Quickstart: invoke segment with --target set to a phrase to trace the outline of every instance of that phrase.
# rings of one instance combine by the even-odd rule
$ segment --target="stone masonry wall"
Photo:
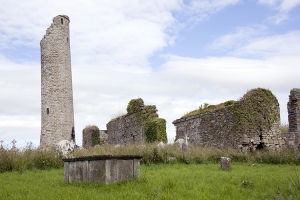
[[[100,144],[100,131],[98,127],[96,126],[88,126],[84,128],[82,132],[82,147],[85,148],[89,148],[94,146],[98,144]],[[93,138],[93,134],[95,134],[95,138]],[[95,140],[93,143],[93,139]]]
[[[65,15],[60,15],[53,18],[53,22],[46,32],[40,43],[41,49],[41,127],[40,146],[43,147],[53,146],[58,142],[62,140],[75,141],[74,121],[73,100],[72,84],[71,61],[70,48],[69,25],[69,18]]]
[[[271,125],[270,129],[261,128],[256,130],[246,131],[238,131],[244,128],[237,130],[235,126],[237,121],[235,111],[231,106],[222,108],[212,111],[202,113],[197,115],[185,118],[177,119],[173,123],[176,127],[176,139],[183,138],[188,135],[190,143],[196,145],[212,146],[221,147],[226,147],[250,149],[258,149],[263,147],[261,146],[266,146],[270,148],[274,148],[279,147],[285,145],[285,142],[281,136],[281,133],[279,127],[280,121],[280,117]],[[274,112],[278,112],[279,117],[279,109]],[[265,120],[263,115],[261,120]]]
[[[108,123],[107,125],[108,143],[111,144],[128,144],[143,143],[145,142],[144,135],[144,130],[143,126],[138,124],[135,113],[131,113],[133,114],[128,114],[119,118],[113,120]]]
[[[128,104],[127,109],[127,114],[112,120],[107,124],[107,128],[108,142],[110,144],[142,144],[140,143],[159,141],[167,142],[166,125],[166,120],[158,117],[157,110],[155,105],[144,105],[144,101],[140,98],[136,99],[132,99]]]
[[[292,140],[294,141],[294,145],[297,147],[299,146],[300,124],[300,89],[295,88],[290,91],[289,100],[289,101],[287,104],[288,113],[289,127],[289,136],[287,137],[291,138],[290,141]]]
[[[187,135],[189,136],[189,143],[194,144],[200,145],[221,146],[221,147],[228,146],[236,146],[239,142],[239,137],[237,137],[232,134],[233,128],[233,124],[234,120],[232,111],[227,108],[221,108],[223,109],[216,110],[212,112],[208,112],[198,115],[176,120],[172,123],[176,126],[176,139],[183,138]]]

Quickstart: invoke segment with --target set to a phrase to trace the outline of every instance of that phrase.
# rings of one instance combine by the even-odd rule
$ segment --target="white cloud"
[[[184,8],[182,13],[179,14],[183,16],[188,18],[187,22],[194,24],[201,22],[201,21],[209,19],[211,15],[212,15],[225,8],[225,7],[235,5],[242,1],[240,0],[221,0],[223,1],[215,0],[202,0],[200,1],[196,0],[193,0],[186,2],[186,4],[182,4],[183,8]]]
[[[258,4],[265,5],[272,7],[276,5],[283,0],[258,0]]]
[[[224,35],[216,39],[209,45],[208,44],[208,49],[221,51],[228,52],[226,51],[231,51],[231,49],[236,49],[249,43],[249,41],[254,39],[252,38],[254,38],[262,36],[266,34],[266,27],[261,25],[255,25],[257,26],[247,27],[240,27],[236,28],[234,32],[229,34]]]
[[[268,18],[268,21],[270,21],[276,24],[279,24],[284,21],[289,19],[289,12],[300,4],[300,0],[259,0],[257,4],[266,5],[278,11],[279,12],[275,15]]]
[[[227,53],[227,55],[241,57],[253,57],[262,59],[272,57],[284,57],[290,56],[297,57],[300,53],[300,47],[294,44],[300,43],[300,31],[293,31],[278,35],[269,35],[266,28],[263,26],[258,26],[254,27],[245,27],[237,28],[235,32],[220,37],[214,40],[208,47],[213,50],[223,51]]]

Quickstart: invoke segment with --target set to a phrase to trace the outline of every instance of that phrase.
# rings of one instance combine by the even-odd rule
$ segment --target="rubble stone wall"
[[[293,139],[289,141],[295,140],[294,141],[294,145],[296,146],[299,146],[300,124],[300,89],[295,88],[290,91],[289,100],[289,101],[287,104],[288,113],[289,127],[289,137]]]
[[[53,146],[62,140],[75,141],[74,121],[73,100],[72,82],[71,63],[69,27],[69,17],[65,15],[60,15],[53,18],[53,22],[46,32],[40,43],[41,51],[41,127],[40,146],[43,147]]]
[[[137,99],[133,99],[128,103],[127,110],[127,114],[119,117],[110,121],[107,125],[107,129],[108,141],[109,144],[141,144],[147,142],[152,143],[150,142],[160,141],[167,142],[166,124],[166,120],[158,117],[157,110],[155,105],[144,105],[143,99],[139,98]]]
[[[142,125],[141,125],[137,122],[135,113],[131,113],[133,114],[128,114],[119,118],[113,120],[108,123],[107,125],[108,143],[111,144],[128,144],[143,143],[145,142],[144,135],[144,129]]]
[[[256,121],[256,125],[250,128],[247,128],[245,120],[241,122],[237,117],[237,108],[242,108],[241,102],[237,101],[232,106],[228,106],[212,111],[202,113],[192,116],[175,120],[173,123],[176,128],[176,139],[183,138],[187,135],[191,144],[209,146],[239,148],[237,147],[256,149],[265,147],[274,148],[284,146],[285,142],[281,135],[281,132],[279,128],[280,120],[279,111],[279,107],[275,106],[274,107],[273,115],[267,115],[265,112],[261,115],[257,115]],[[277,116],[277,117],[270,126],[263,126],[264,123],[273,120],[268,118],[273,116]],[[259,113],[259,104],[257,104],[256,113]],[[273,104],[269,106],[273,108]],[[277,98],[275,102],[277,105]]]

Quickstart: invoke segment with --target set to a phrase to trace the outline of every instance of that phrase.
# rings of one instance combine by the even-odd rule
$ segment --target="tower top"
[[[70,19],[69,18],[67,15],[59,15],[53,18],[53,24],[57,25],[61,25],[68,24],[70,23]]]

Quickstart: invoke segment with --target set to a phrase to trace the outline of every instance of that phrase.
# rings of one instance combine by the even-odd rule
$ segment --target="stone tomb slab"
[[[97,155],[95,156],[89,156],[70,158],[63,158],[64,164],[64,181],[70,183],[75,181],[84,182],[102,182],[106,184],[115,183],[124,180],[132,179],[139,180],[140,176],[140,160],[143,156],[135,155]]]

